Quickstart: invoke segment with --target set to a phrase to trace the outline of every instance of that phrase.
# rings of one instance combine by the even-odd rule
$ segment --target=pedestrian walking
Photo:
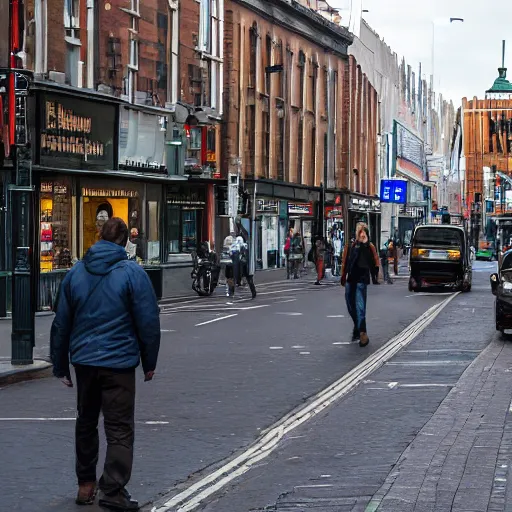
[[[293,267],[292,261],[290,261],[290,255],[291,247],[294,235],[294,231],[293,228],[290,228],[284,246],[284,252],[286,260],[286,264],[287,280],[291,278],[293,271],[292,267]]]
[[[371,277],[373,281],[379,270],[379,261],[377,252],[374,246],[369,239],[369,232],[367,227],[361,226],[356,233],[356,239],[354,243],[346,246],[343,255],[341,285],[345,287],[345,296],[347,308],[354,324],[352,340],[357,341],[358,339],[361,347],[367,346],[369,342],[366,321],[367,289]]]
[[[392,244],[392,240],[390,238],[382,247],[379,255],[380,257],[380,262],[382,267],[383,275],[384,282],[388,284],[393,284],[393,281],[390,276],[389,269],[389,245]]]
[[[324,241],[321,237],[318,237],[315,243],[315,254],[314,252],[315,259],[315,263],[317,275],[317,279],[314,285],[320,285],[322,280],[324,276],[324,267],[325,261],[326,245]]]
[[[240,271],[241,277],[245,279],[249,287],[253,299],[256,298],[257,293],[256,288],[254,282],[254,277],[250,267],[250,252],[249,247],[248,240],[241,234],[237,239],[239,247],[240,257]]]
[[[224,240],[220,263],[224,270],[226,281],[226,296],[230,297],[235,295],[235,284],[236,277],[235,270],[235,263],[237,259],[233,254],[236,244],[235,232],[231,232]]]
[[[299,279],[299,274],[300,266],[303,260],[304,256],[304,251],[302,237],[298,231],[294,236],[292,241],[289,258],[292,264],[293,275],[294,279]]]
[[[333,273],[336,277],[340,277],[340,267],[342,252],[342,241],[340,237],[336,236],[333,240],[334,262]]]
[[[76,504],[89,505],[94,502],[98,486],[101,493],[99,505],[116,510],[134,511],[139,508],[126,489],[132,473],[134,437],[135,369],[141,361],[146,381],[152,381],[155,372],[160,342],[160,325],[158,304],[150,279],[141,266],[128,258],[125,248],[128,238],[128,229],[123,219],[111,218],[102,225],[100,239],[68,273],[62,283],[56,313],[51,332],[51,352],[54,375],[69,387],[73,386],[69,364],[74,365],[77,385],[76,456],[76,472],[79,486]],[[107,449],[103,473],[98,484],[96,472],[99,446],[98,423],[100,412],[103,412]]]

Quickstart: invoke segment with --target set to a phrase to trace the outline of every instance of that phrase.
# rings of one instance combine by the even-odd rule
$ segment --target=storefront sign
[[[216,161],[216,154],[214,151],[208,150],[207,151],[206,155],[206,159],[208,163],[215,163]]]
[[[133,198],[138,197],[138,192],[134,190],[120,189],[102,189],[82,188],[82,196],[87,197],[109,197],[116,198],[114,197],[127,198]]]
[[[274,214],[278,213],[278,202],[279,201],[275,200],[258,199],[257,202],[257,211],[263,213],[274,213]]]
[[[206,199],[205,189],[200,187],[173,186],[168,188],[167,197],[167,203],[170,204],[205,207]]]
[[[340,206],[332,207],[334,206],[329,206],[325,208],[325,218],[330,218],[343,217],[343,212],[341,207]]]
[[[380,212],[381,208],[381,204],[380,200],[365,198],[361,198],[351,197],[349,204],[349,209],[358,211],[373,212]]]
[[[288,202],[288,211],[289,215],[309,216],[313,215],[313,207],[312,203],[294,203]]]
[[[41,123],[39,129],[39,148],[38,161],[40,165],[73,169],[113,169],[114,163],[115,106],[102,103],[52,94],[41,94],[39,100],[41,107]]]

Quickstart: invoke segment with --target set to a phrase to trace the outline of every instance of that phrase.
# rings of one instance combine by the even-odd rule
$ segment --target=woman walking
[[[324,242],[322,238],[318,237],[315,243],[315,263],[317,274],[317,279],[314,285],[320,285],[322,280],[324,276],[325,260],[326,247]]]
[[[354,323],[353,335],[352,337],[353,341],[359,340],[359,345],[363,347],[368,345],[369,339],[367,332],[366,319],[367,287],[370,283],[370,277],[374,282],[379,271],[379,258],[375,247],[369,240],[369,232],[367,226],[358,226],[355,242],[350,246],[346,245],[343,256],[341,285],[345,287],[345,297],[348,311]]]

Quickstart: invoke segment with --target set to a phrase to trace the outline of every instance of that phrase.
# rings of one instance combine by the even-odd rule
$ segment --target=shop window
[[[72,193],[70,180],[64,179],[41,182],[40,195],[40,228],[39,232],[40,248],[40,271],[44,273],[71,268],[74,255],[72,229]]]
[[[82,185],[82,227],[81,240],[82,248],[81,252],[82,256],[99,240],[101,228],[107,220],[113,217],[118,217],[124,220],[128,227],[130,236],[130,242],[127,246],[128,257],[141,263],[147,260],[146,234],[142,223],[143,219],[141,214],[143,191],[142,186],[121,182],[117,184],[100,184],[83,180]]]
[[[161,186],[149,185],[147,187],[147,195],[146,199],[147,203],[147,250],[146,261],[150,264],[156,264],[161,262],[160,253],[160,236],[161,214],[160,202],[161,192]]]
[[[167,240],[168,254],[190,253],[197,248],[198,244],[203,241],[203,229],[204,211],[206,203],[205,188],[172,187],[168,189],[167,198]]]

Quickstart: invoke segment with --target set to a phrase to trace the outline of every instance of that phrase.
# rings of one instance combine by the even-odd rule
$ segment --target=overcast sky
[[[498,75],[497,69],[501,64],[501,41],[508,38],[505,65],[509,70],[507,78],[512,79],[512,32],[510,25],[512,18],[512,2],[491,0],[426,0],[422,2],[415,0],[329,0],[333,7],[348,8],[352,4],[353,15],[356,17],[362,1],[362,8],[370,11],[363,14],[364,18],[370,25],[400,57],[404,56],[413,69],[417,69],[420,61],[423,65],[423,70],[430,75],[432,67],[432,45],[433,35],[432,22],[435,21],[435,76],[436,90],[441,92],[458,106],[462,97],[484,96],[485,90],[489,89]],[[464,23],[449,23],[449,17],[464,18]]]

